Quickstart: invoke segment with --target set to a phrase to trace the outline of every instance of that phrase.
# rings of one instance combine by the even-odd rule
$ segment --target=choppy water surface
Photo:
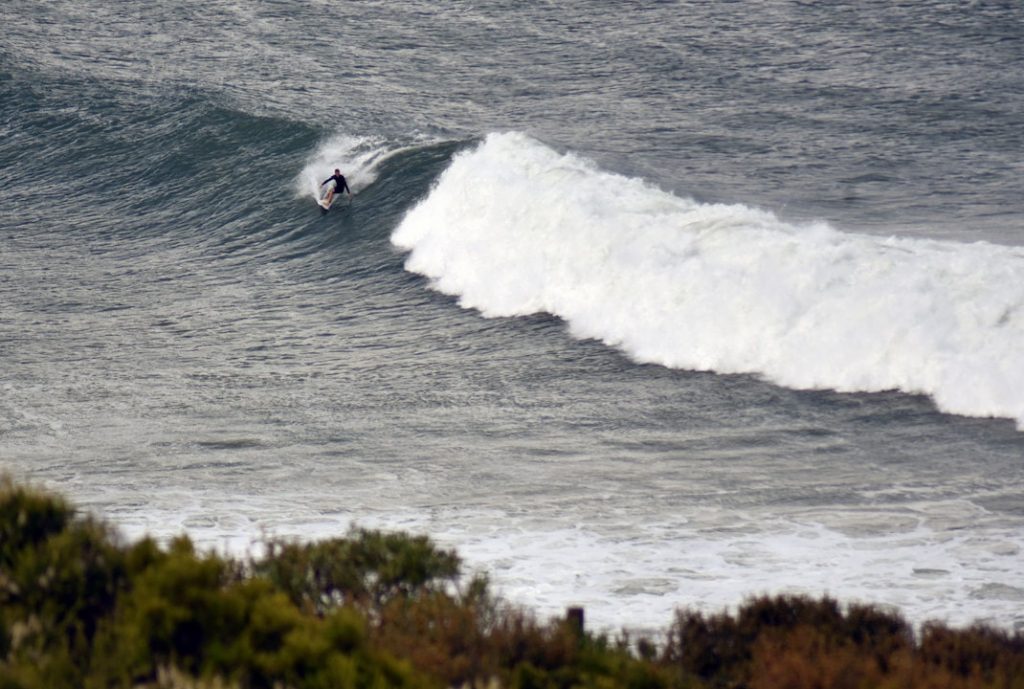
[[[428,532],[489,572],[508,596],[550,613],[581,603],[597,625],[663,627],[677,604],[716,609],[760,592],[801,591],[896,605],[911,618],[1024,626],[1024,356],[1024,188],[1024,11],[1018,3],[804,4],[788,2],[591,4],[275,3],[32,3],[15,0],[0,12],[0,468],[62,491],[132,534],[187,532],[204,545],[242,552],[265,532],[309,538],[339,533],[351,523]],[[321,217],[311,200],[334,166],[343,168],[356,195],[351,205]]]

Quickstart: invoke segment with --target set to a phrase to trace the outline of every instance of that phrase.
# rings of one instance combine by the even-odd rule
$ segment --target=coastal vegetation
[[[873,606],[784,595],[751,599],[734,612],[711,614],[681,609],[658,640],[586,631],[577,620],[541,620],[527,609],[500,600],[483,576],[465,576],[458,555],[423,536],[354,529],[340,537],[312,543],[271,540],[260,556],[239,560],[197,550],[185,535],[163,546],[149,538],[127,543],[107,524],[80,512],[60,497],[0,478],[0,689],[144,688],[151,689],[261,689],[396,688],[567,689],[574,687],[650,689],[782,689],[896,687],[1024,689],[1024,636],[981,625],[962,630],[931,623],[916,630],[896,613]]]

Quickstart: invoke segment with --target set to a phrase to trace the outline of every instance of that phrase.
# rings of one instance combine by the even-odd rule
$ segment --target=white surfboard
[[[326,200],[331,191],[335,189],[336,182],[334,180],[330,180],[323,188],[320,196],[316,203],[325,211],[329,210],[333,202],[337,195],[331,195],[330,201]]]

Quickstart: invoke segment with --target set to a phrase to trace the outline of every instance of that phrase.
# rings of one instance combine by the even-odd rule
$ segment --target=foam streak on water
[[[410,251],[407,269],[430,277],[435,287],[488,316],[511,316],[547,312],[563,318],[578,338],[595,338],[626,351],[635,361],[688,369],[761,374],[782,385],[799,389],[828,388],[846,392],[897,390],[929,394],[943,411],[966,415],[1010,417],[1024,428],[1024,249],[1011,247],[841,233],[824,224],[794,225],[747,206],[703,204],[660,191],[639,180],[603,172],[575,156],[562,155],[520,134],[491,135],[476,149],[456,158],[427,199],[409,213],[393,236],[393,243]]]

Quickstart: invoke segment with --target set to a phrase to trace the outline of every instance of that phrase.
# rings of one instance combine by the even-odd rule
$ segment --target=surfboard
[[[331,191],[335,188],[335,184],[334,180],[330,180],[324,187],[319,198],[317,200],[317,204],[325,214],[329,210],[336,196],[336,195],[331,196],[330,201],[326,200]]]

